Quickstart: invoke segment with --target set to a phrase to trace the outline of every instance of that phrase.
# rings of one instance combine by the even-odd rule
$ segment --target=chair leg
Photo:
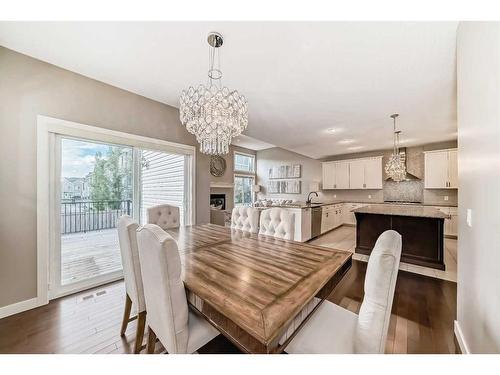
[[[121,328],[120,335],[123,336],[125,335],[126,329],[127,328],[130,317],[131,308],[132,306],[132,302],[130,298],[127,293],[126,297],[124,313]]]
[[[145,325],[146,321],[146,313],[145,311],[138,313],[138,319],[135,344],[134,352],[135,354],[139,354],[142,349],[142,344],[144,336]]]
[[[147,350],[147,354],[153,354],[154,352],[156,341],[156,335],[152,329],[150,328],[152,327],[148,327],[148,335]]]

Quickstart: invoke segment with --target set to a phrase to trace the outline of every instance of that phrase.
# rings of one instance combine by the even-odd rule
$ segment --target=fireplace
[[[226,208],[226,194],[210,194],[210,204],[211,208],[218,208],[222,210],[225,210]]]

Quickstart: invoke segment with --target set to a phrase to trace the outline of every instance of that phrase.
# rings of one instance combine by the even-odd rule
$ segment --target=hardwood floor
[[[386,346],[386,353],[427,353],[456,353],[453,326],[456,316],[456,283],[400,270],[397,281],[391,317]],[[353,261],[353,266],[342,281],[330,296],[329,300],[351,311],[358,313],[363,297],[363,286],[367,263],[359,261]]]
[[[102,287],[54,300],[47,305],[9,317],[0,320],[0,353],[133,353],[137,321],[130,322],[125,337],[120,337],[120,330],[125,298],[124,282],[117,282]],[[455,353],[453,326],[456,308],[456,283],[407,272],[399,271],[386,349],[386,353]],[[353,266],[328,299],[354,312],[358,312],[363,296],[363,286],[367,263],[353,260]],[[202,353],[239,353],[237,349],[223,337],[219,336],[198,351]],[[157,342],[155,352],[160,354],[163,350],[161,344]]]

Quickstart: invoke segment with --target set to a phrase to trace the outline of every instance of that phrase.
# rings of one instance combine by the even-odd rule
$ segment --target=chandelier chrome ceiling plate
[[[231,90],[222,86],[222,72],[220,68],[220,48],[224,42],[221,34],[216,32],[210,32],[207,37],[209,48],[209,56],[208,81],[206,85],[200,84],[197,88],[191,87],[181,92],[180,101],[180,120],[189,132],[195,135],[200,147],[200,152],[211,155],[222,155],[228,153],[232,139],[242,133],[248,125],[248,107],[246,98],[235,90]]]
[[[221,34],[217,32],[210,32],[207,37],[207,41],[209,45],[215,48],[218,48],[222,46],[223,44],[223,38]]]
[[[393,119],[393,152],[385,166],[385,171],[389,178],[396,182],[400,182],[406,180],[406,173],[405,156],[402,155],[399,150],[399,139],[401,132],[396,130],[396,120],[399,114],[393,114],[389,117]]]

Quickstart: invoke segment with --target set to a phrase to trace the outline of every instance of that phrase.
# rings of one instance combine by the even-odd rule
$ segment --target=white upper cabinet
[[[382,157],[375,158],[365,159],[365,189],[382,189]]]
[[[322,188],[325,189],[334,189],[335,187],[335,163],[327,162],[322,164]]]
[[[457,150],[443,150],[427,152],[425,154],[425,188],[432,189],[437,189],[458,188]]]
[[[450,150],[448,153],[449,167],[448,171],[449,177],[449,188],[458,188],[458,155],[457,150]]]
[[[336,163],[335,164],[335,178],[336,176],[335,185],[335,189],[349,189],[350,187],[349,172],[349,164],[344,162],[338,162]]]
[[[357,160],[353,160],[349,162],[350,178],[350,189],[361,189],[365,188],[365,162],[362,158]]]
[[[324,162],[323,165],[323,189],[349,189],[349,164],[344,162]]]
[[[376,157],[372,158],[367,158],[329,162],[323,162],[323,189],[382,189],[382,157]]]

